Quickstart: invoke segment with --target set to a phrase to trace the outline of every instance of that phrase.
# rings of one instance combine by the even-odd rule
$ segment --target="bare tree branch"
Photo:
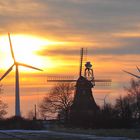
[[[41,113],[43,117],[48,115],[47,114],[53,113],[52,114],[52,115],[55,114],[60,114],[59,116],[63,114],[62,118],[67,119],[68,119],[68,116],[69,110],[71,106],[73,101],[74,85],[71,83],[59,83],[55,85],[51,90],[48,96],[47,94],[42,101],[39,106],[40,110],[40,115]]]

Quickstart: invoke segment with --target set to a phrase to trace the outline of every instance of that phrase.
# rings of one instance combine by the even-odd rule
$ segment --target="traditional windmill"
[[[79,76],[78,80],[66,79],[50,79],[46,80],[49,82],[76,82],[76,87],[74,99],[73,103],[70,109],[70,119],[73,121],[79,122],[77,121],[84,122],[89,122],[90,124],[90,120],[92,120],[95,114],[99,109],[99,108],[96,103],[93,96],[92,92],[92,88],[95,86],[96,82],[110,84],[111,82],[111,80],[109,79],[95,79],[91,63],[90,62],[86,62],[85,66],[84,75],[83,77],[82,73],[83,57],[83,49],[82,47],[81,52],[80,65]]]
[[[12,66],[8,69],[0,79],[0,81],[9,74],[12,70],[14,66],[16,67],[15,72],[15,116],[21,116],[20,109],[20,96],[19,91],[20,93],[19,86],[19,66],[27,67],[33,69],[37,70],[42,71],[41,69],[35,67],[22,63],[16,61],[14,53],[12,46],[11,37],[10,39],[10,34],[8,33],[10,45],[11,54],[14,62]]]
[[[127,71],[123,70],[124,72],[129,74],[139,79],[140,79],[140,76],[137,75]],[[136,65],[138,72],[140,72],[140,70]]]

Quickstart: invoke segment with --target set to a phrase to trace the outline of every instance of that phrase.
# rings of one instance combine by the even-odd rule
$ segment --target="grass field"
[[[134,139],[140,139],[140,130],[138,129],[87,129],[75,128],[71,128],[59,127],[58,126],[51,128],[51,130],[49,132],[44,130],[46,132],[37,131],[39,132],[23,130],[16,132],[11,132],[3,131],[5,132],[0,132],[0,140],[78,140],[82,140],[86,138],[86,140],[87,140],[87,136],[92,136],[94,140],[98,139],[99,137],[97,136],[104,137],[106,138],[104,139],[108,139],[108,137],[122,137]],[[75,134],[77,135],[78,133],[78,137],[75,136]]]
[[[50,130],[64,132],[73,133],[88,134],[99,136],[112,137],[120,137],[135,138],[140,139],[140,129],[88,129],[74,128],[76,129],[72,128],[56,127],[55,127]]]

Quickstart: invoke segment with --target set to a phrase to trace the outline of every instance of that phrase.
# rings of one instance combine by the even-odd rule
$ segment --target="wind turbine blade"
[[[21,66],[27,67],[33,69],[41,71],[43,71],[43,70],[29,65],[22,63],[17,62],[15,63]]]
[[[137,78],[140,78],[140,76],[134,74],[126,71],[124,70],[123,69],[124,72],[129,74]]]
[[[9,74],[12,69],[14,65],[14,63],[4,74],[0,79],[0,81],[7,75]]]
[[[10,36],[10,33],[8,33],[9,40],[11,53],[12,57],[15,63],[15,58],[13,50],[12,44]]]
[[[138,71],[140,72],[140,70],[138,66],[136,66]]]

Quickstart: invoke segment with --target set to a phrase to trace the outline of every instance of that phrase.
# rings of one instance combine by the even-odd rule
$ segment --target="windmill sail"
[[[79,73],[79,77],[82,76],[82,69],[83,57],[83,49],[82,47],[81,52],[80,65]]]

